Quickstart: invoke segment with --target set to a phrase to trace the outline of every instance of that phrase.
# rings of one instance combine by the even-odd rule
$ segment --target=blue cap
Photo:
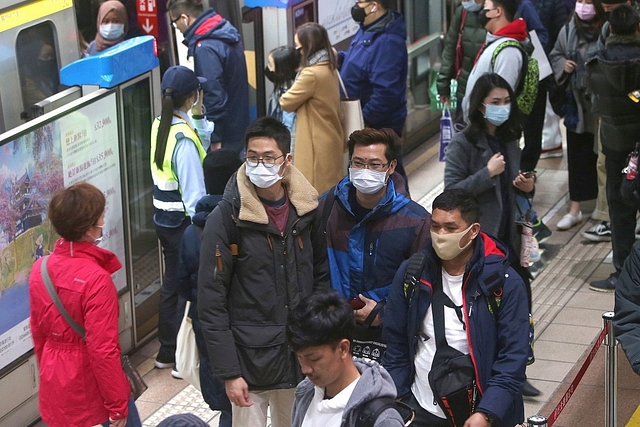
[[[201,84],[207,81],[207,79],[202,77],[197,77],[195,73],[187,67],[179,65],[180,66],[173,66],[167,69],[162,79],[161,85],[162,93],[166,96],[166,90],[171,88],[173,96],[185,96],[197,89],[198,89]]]

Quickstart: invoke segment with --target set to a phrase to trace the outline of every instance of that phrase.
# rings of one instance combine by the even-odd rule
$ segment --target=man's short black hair
[[[389,10],[390,8],[396,4],[396,0],[373,0],[380,4],[385,10]]]
[[[495,7],[502,7],[505,13],[506,17],[509,21],[513,21],[518,11],[521,1],[519,0],[492,0]]]
[[[387,161],[390,162],[397,159],[401,152],[401,147],[399,143],[397,134],[392,129],[386,128],[379,129],[369,128],[365,128],[354,132],[350,135],[347,143],[350,159],[353,155],[355,145],[368,146],[379,143],[386,145],[385,156]]]
[[[432,212],[438,209],[448,212],[459,210],[461,214],[461,216],[468,225],[470,225],[479,221],[480,209],[477,199],[472,193],[464,189],[450,189],[446,190],[435,198],[432,204]]]
[[[334,289],[328,291],[316,292],[306,297],[289,313],[286,330],[286,334],[289,345],[295,353],[309,347],[327,345],[336,345],[340,340],[345,339],[351,341],[355,324],[353,309]]]
[[[245,133],[245,150],[248,146],[249,139],[263,137],[274,139],[284,155],[290,153],[291,135],[289,129],[281,122],[274,118],[268,116],[266,117],[261,117],[249,124]]]
[[[640,22],[640,15],[637,10],[630,5],[626,4],[621,4],[613,9],[610,14],[609,18],[610,28],[613,35],[633,35],[637,33]]]

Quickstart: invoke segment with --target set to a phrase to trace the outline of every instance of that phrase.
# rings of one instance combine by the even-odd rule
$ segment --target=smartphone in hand
[[[363,301],[356,297],[349,299],[348,302],[354,310],[358,310],[363,308],[366,304]]]

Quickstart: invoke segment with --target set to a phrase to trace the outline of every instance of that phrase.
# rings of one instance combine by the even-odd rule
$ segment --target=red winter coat
[[[127,403],[130,397],[130,386],[121,366],[118,327],[119,310],[117,292],[110,275],[122,267],[114,253],[87,242],[70,242],[59,238],[47,263],[48,272],[63,305],[75,321],[86,329],[86,342],[69,326],[51,300],[41,277],[41,259],[34,263],[29,280],[30,304],[30,325],[40,372],[39,406],[42,419],[51,427],[89,427],[105,422],[110,418],[115,420],[128,417]]]

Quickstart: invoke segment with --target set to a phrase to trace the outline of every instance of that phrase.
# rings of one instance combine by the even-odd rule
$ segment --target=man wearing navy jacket
[[[389,345],[381,361],[393,379],[399,396],[416,410],[415,426],[444,427],[449,426],[444,410],[435,401],[429,378],[439,346],[436,342],[434,320],[434,289],[445,294],[452,304],[444,306],[444,331],[448,345],[464,355],[469,355],[473,365],[476,393],[474,409],[464,421],[464,427],[510,427],[523,422],[524,416],[523,400],[520,387],[524,380],[528,349],[529,313],[524,283],[515,271],[508,266],[505,247],[488,235],[480,232],[478,202],[472,194],[463,189],[451,189],[441,194],[433,202],[431,228],[432,246],[426,249],[424,267],[412,293],[406,284],[404,278],[408,262],[403,263],[395,277],[386,307],[383,335]]]

